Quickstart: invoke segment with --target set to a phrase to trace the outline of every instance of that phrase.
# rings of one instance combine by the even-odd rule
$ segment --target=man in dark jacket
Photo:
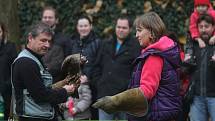
[[[191,81],[194,81],[194,98],[190,108],[190,119],[194,121],[209,121],[209,115],[213,121],[215,118],[215,87],[214,89],[215,81],[214,82],[215,75],[214,77],[215,69],[214,63],[215,59],[214,52],[215,52],[214,45],[209,45],[209,40],[213,34],[213,33],[215,29],[215,24],[213,18],[210,16],[205,14],[201,16],[200,16],[198,20],[197,19],[197,24],[201,39],[207,44],[204,48],[199,48],[198,44],[196,41],[194,44],[194,55],[196,58],[197,66],[196,66],[194,71],[191,75]]]
[[[123,16],[118,18],[116,22],[115,35],[110,39],[102,43],[102,46],[99,52],[98,58],[97,58],[95,67],[93,71],[93,77],[97,82],[97,87],[98,97],[96,98],[100,98],[106,96],[111,96],[126,90],[128,86],[132,71],[133,68],[132,63],[136,57],[140,54],[140,47],[137,41],[134,40],[130,35],[132,24],[130,20],[127,16]],[[126,117],[125,113],[119,112],[120,113],[108,114],[100,109],[99,112],[99,120],[113,120],[117,119],[120,120],[124,120],[127,118]]]
[[[55,82],[60,81],[58,80],[62,79],[60,76],[61,65],[65,57],[66,44],[69,39],[69,38],[64,35],[60,32],[58,27],[57,26],[59,22],[59,20],[56,9],[53,8],[49,6],[44,8],[42,12],[42,16],[41,21],[49,25],[54,31],[53,41],[52,46],[49,51],[43,58],[43,60],[49,71],[53,77],[54,81]]]

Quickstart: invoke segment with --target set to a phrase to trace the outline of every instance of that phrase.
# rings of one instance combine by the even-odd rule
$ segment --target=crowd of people
[[[12,42],[8,41],[8,35],[4,23],[0,23],[0,112],[0,120],[11,118],[21,121],[49,121],[72,120],[117,120],[140,121],[215,121],[215,90],[214,86],[215,60],[215,12],[209,0],[194,0],[194,11],[191,15],[187,41],[184,50],[174,32],[168,32],[165,24],[159,15],[154,12],[148,12],[135,18],[134,23],[129,16],[125,15],[118,16],[115,22],[115,31],[111,37],[103,39],[97,36],[93,29],[93,23],[91,18],[86,15],[80,15],[76,21],[75,32],[70,36],[64,34],[58,28],[59,21],[58,14],[55,8],[49,6],[44,8],[41,14],[41,21],[37,22],[30,26],[27,32],[25,48],[18,54],[15,46]],[[131,35],[133,25],[135,28],[135,37]],[[63,70],[65,66],[71,66],[68,70]],[[75,54],[79,56],[70,56]]]

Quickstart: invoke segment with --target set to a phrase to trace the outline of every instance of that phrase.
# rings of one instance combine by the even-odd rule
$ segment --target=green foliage
[[[19,7],[20,25],[22,32],[26,30],[26,27],[30,25],[35,21],[40,20],[41,11],[44,6],[48,5],[52,6],[57,9],[59,14],[60,22],[61,27],[65,33],[70,34],[74,33],[75,25],[75,21],[79,15],[85,13],[89,9],[95,8],[97,0],[19,0]],[[102,6],[99,11],[88,15],[92,17],[95,32],[101,36],[105,36],[109,34],[104,31],[107,27],[112,28],[114,27],[114,23],[116,18],[122,13],[126,13],[134,20],[137,15],[143,14],[147,6],[144,7],[144,5],[147,1],[145,0],[103,0]],[[150,0],[147,2],[150,2],[152,7],[151,11],[157,12],[163,19],[166,24],[168,29],[175,32],[180,36],[185,34],[188,28],[185,21],[187,21],[192,11],[193,7],[193,1],[189,0],[165,0],[169,2],[164,7],[165,3],[160,4],[156,2],[161,0]],[[123,1],[120,5],[119,1]]]

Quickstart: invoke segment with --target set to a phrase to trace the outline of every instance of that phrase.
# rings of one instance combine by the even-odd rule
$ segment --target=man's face
[[[129,35],[130,31],[130,29],[129,24],[127,19],[118,19],[117,22],[115,30],[116,32],[117,39],[122,41]]]
[[[55,27],[58,22],[57,17],[56,19],[55,12],[52,10],[45,10],[43,13],[42,18],[42,22],[43,22],[47,24],[51,27]]]
[[[48,51],[50,47],[51,43],[52,36],[50,34],[44,33],[40,33],[39,35],[34,38],[33,39],[32,35],[29,35],[28,40],[28,42],[27,47],[33,51],[34,52],[40,55],[45,55]]]
[[[203,20],[204,21],[202,21],[198,24],[198,28],[200,35],[200,36],[204,41],[208,41],[213,34],[214,28],[215,27],[211,24],[210,24]]]

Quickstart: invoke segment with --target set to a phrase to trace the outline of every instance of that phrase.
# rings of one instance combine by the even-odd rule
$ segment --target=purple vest
[[[148,100],[149,104],[149,111],[146,117],[139,117],[129,116],[131,121],[145,121],[143,120],[150,121],[168,121],[177,117],[177,115],[181,108],[181,98],[179,93],[180,91],[180,84],[178,72],[180,60],[179,50],[177,46],[175,44],[175,46],[165,51],[159,51],[154,49],[150,49],[145,52],[138,57],[135,61],[135,69],[133,73],[132,79],[130,83],[129,88],[134,88],[139,87],[142,68],[147,57],[151,55],[157,55],[162,57],[164,61],[163,69],[162,70],[160,83],[157,91],[154,97],[150,100]]]

